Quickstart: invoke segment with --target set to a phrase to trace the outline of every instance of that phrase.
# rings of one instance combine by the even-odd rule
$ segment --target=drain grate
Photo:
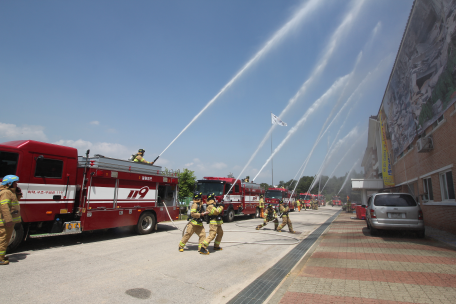
[[[333,221],[340,213],[342,211],[339,211],[330,218],[306,238],[303,240],[279,261],[244,289],[228,302],[230,304],[247,304],[263,303],[275,289],[296,264]]]

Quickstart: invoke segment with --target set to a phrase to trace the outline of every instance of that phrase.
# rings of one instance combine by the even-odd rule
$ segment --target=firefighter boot
[[[179,251],[182,252],[184,251],[184,248],[179,246]]]
[[[210,254],[208,250],[204,247],[201,247],[201,249],[199,253],[205,255],[209,255]]]
[[[9,260],[5,259],[1,260],[0,261],[0,265],[8,265],[9,264]]]
[[[260,230],[262,226],[260,225],[256,227],[256,230]]]
[[[214,247],[214,249],[213,247],[214,251],[220,251],[223,249],[220,247]]]

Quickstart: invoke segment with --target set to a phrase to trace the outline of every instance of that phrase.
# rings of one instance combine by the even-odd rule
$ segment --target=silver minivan
[[[368,229],[370,229],[371,235],[376,235],[379,230],[412,230],[417,231],[418,237],[424,238],[425,234],[425,229],[422,210],[413,197],[407,193],[377,193],[369,196],[366,211],[366,220]]]

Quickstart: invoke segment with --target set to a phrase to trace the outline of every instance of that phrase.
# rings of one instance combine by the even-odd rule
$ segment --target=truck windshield
[[[266,199],[267,198],[274,199],[281,199],[284,197],[282,196],[283,192],[282,191],[272,190],[267,190],[265,194]]]
[[[305,200],[309,200],[312,198],[308,195],[300,195],[300,199]]]
[[[405,194],[388,194],[384,195],[379,195],[375,196],[374,205],[377,206],[402,207],[415,206],[417,205],[415,200],[414,200],[412,196]]]
[[[210,182],[198,181],[197,186],[197,192],[201,192],[204,196],[208,194],[213,193],[217,196],[223,195],[224,182]]]
[[[0,177],[3,177],[7,175],[16,175],[17,164],[18,160],[18,153],[14,153],[10,152],[0,151]]]

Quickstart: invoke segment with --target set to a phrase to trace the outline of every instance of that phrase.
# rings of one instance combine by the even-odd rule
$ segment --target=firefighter
[[[264,218],[264,202],[263,195],[260,195],[259,205],[260,215],[261,218]]]
[[[215,195],[216,194],[212,193],[207,195],[207,213],[209,217],[210,223],[210,227],[209,234],[202,244],[202,248],[201,249],[200,254],[210,254],[207,248],[212,240],[215,238],[213,250],[217,251],[222,250],[220,246],[221,241],[223,236],[223,231],[222,226],[223,222],[222,218],[223,210],[224,209],[222,205],[216,205],[215,199]]]
[[[147,164],[153,165],[155,163],[153,162],[149,162],[144,159],[144,155],[145,151],[144,149],[139,149],[137,154],[135,155],[133,161],[136,162]]]
[[[299,199],[297,199],[297,208],[300,213],[301,210],[301,203]]]
[[[283,198],[279,203],[279,212],[282,216],[282,224],[277,228],[277,232],[281,232],[281,229],[288,225],[289,231],[291,233],[295,233],[295,231],[293,230],[291,221],[288,214],[289,212],[289,207],[284,205]]]
[[[193,234],[197,234],[199,237],[198,252],[202,251],[201,250],[202,244],[206,236],[205,230],[203,224],[203,218],[208,212],[203,212],[202,201],[201,196],[202,198],[202,192],[194,194],[192,207],[191,208],[191,214],[190,212],[191,217],[190,221],[187,226],[187,229],[182,239],[179,244],[179,251],[183,253],[185,245]]]
[[[14,225],[21,222],[19,199],[22,197],[21,189],[16,185],[19,180],[19,177],[14,175],[7,175],[2,180],[0,188],[0,265],[8,265],[9,261],[5,254],[14,229]]]
[[[277,215],[274,209],[272,204],[268,204],[268,206],[265,211],[264,216],[264,222],[255,228],[258,230],[265,226],[266,226],[269,221],[273,221],[275,226],[273,230],[277,230],[278,224]]]

